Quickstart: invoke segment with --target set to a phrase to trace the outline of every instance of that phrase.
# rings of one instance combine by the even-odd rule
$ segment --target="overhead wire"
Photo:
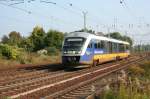
[[[78,16],[82,17],[81,13],[79,13],[68,8],[58,3],[47,0],[46,1],[44,0],[40,0],[41,3],[47,3],[52,4],[60,8],[64,9],[64,10],[72,13],[77,15]]]
[[[104,24],[100,18],[94,14],[89,11],[88,11],[85,9],[84,10],[83,9],[79,7],[72,3],[68,2],[66,3],[69,4],[70,4],[72,8],[76,10],[81,12],[82,11],[86,10],[85,11],[89,12],[88,13],[88,17],[90,18],[89,21],[95,24],[96,27],[100,25],[103,25],[104,26]],[[115,30],[117,29],[110,26],[106,25],[105,26],[107,29],[111,29]],[[92,15],[92,16],[91,17],[91,15]],[[98,32],[99,32],[99,31],[98,30]]]
[[[34,12],[33,11],[32,12],[22,8],[19,8],[19,7],[13,6],[18,3],[14,3],[14,5],[7,5],[8,4],[2,3],[1,1],[0,4],[5,6],[10,7],[15,9],[17,9],[32,15],[34,15],[34,16],[39,16],[39,17],[42,17],[43,19],[47,18],[46,19],[50,19],[51,17],[53,17],[53,18],[55,21],[59,21],[60,23],[67,24],[71,25],[77,28],[77,26],[74,24],[70,22],[67,22],[63,20],[54,16],[50,16],[50,17],[49,16],[46,16],[38,13],[40,13]],[[29,1],[35,1],[35,0],[29,0]],[[43,18],[44,16],[45,18]],[[15,0],[16,1],[16,0]],[[30,3],[30,2],[29,2]],[[18,4],[19,4],[19,3]]]
[[[138,21],[137,18],[138,18],[136,14],[130,9],[125,1],[126,0],[120,0],[120,5],[121,3],[122,7],[124,7],[132,18],[134,20]],[[138,31],[140,33],[144,32],[139,28],[137,28],[136,31]]]
[[[80,16],[81,18],[83,18],[83,15],[81,15],[83,11],[86,11],[74,5],[73,3],[67,2],[67,3],[63,3],[63,5],[62,5],[62,2],[61,5],[55,2],[55,3],[51,1],[51,0],[49,1],[49,0],[47,0],[45,1],[45,0],[43,1],[43,0],[40,1],[45,2],[45,3],[51,3],[57,6],[57,7],[63,8],[64,10],[68,11],[74,14],[76,14],[77,16]],[[97,20],[91,21],[90,19],[89,21],[91,21],[92,23],[96,23],[97,22]],[[93,20],[94,18],[90,17]],[[86,12],[88,12],[87,10]],[[98,25],[96,24],[96,25]],[[65,5],[65,6],[64,6]],[[89,17],[89,16],[88,17]]]
[[[77,11],[75,11],[71,9],[69,9],[69,7],[67,8],[62,5],[59,4],[48,0],[41,0],[39,1],[45,3],[49,3],[53,4],[58,7],[70,12],[77,15],[81,17],[83,17],[80,12],[83,11],[81,8],[77,7],[73,4],[68,2],[68,4],[70,7],[71,8],[75,9]],[[95,21],[93,22],[94,21],[90,21],[95,24],[96,24],[96,27],[97,25],[96,21],[97,23],[97,20],[95,20],[96,19],[89,16],[87,17],[89,17],[93,20]],[[110,29],[112,27],[107,27],[107,25],[104,26]],[[29,0],[32,1],[36,1],[34,0]],[[91,15],[93,15],[92,13]],[[97,19],[99,19],[98,17]],[[16,1],[17,0],[15,0],[15,1]],[[16,4],[17,4],[17,3],[16,2]],[[19,3],[18,2],[18,4],[19,4]],[[115,29],[115,28],[114,27],[114,29]]]
[[[2,5],[16,9],[17,9],[21,11],[25,12],[29,14],[31,14],[31,11],[29,11],[25,9],[14,6],[8,5],[4,3],[0,2],[0,5]]]

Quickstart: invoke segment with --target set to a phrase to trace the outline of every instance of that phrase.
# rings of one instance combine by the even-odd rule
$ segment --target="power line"
[[[40,0],[41,3],[47,3],[52,4],[67,11],[77,15],[77,16],[82,17],[81,13],[79,13],[70,9],[63,6],[58,3],[49,1],[45,0],[47,1],[43,0]],[[70,3],[70,5],[71,5],[71,4]]]
[[[18,4],[21,4],[25,2],[23,1],[15,3],[9,4],[9,6],[10,6]]]
[[[27,13],[31,15],[38,16],[42,17],[42,20],[44,16],[45,18],[43,19],[47,18],[45,19],[51,19],[49,18],[51,17],[47,16],[40,14],[36,12],[32,12],[25,9],[20,8],[15,6],[5,4],[5,3],[0,2],[0,4],[5,6],[13,8]],[[61,23],[66,24],[72,25],[74,27],[78,27],[76,25],[70,22],[65,21],[59,18],[52,16],[50,16],[53,17],[53,20],[58,21]],[[32,1],[36,1],[34,0],[29,0]]]
[[[31,11],[28,11],[28,10],[17,7],[5,4],[5,3],[0,2],[0,4],[5,6],[13,8],[27,13],[30,14],[31,14]]]

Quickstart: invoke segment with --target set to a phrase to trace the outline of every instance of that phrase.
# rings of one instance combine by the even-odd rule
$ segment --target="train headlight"
[[[81,54],[81,51],[78,51],[78,54]]]
[[[76,54],[81,54],[81,51],[76,51],[75,55]]]
[[[67,51],[62,52],[65,54],[67,54]]]
[[[77,53],[75,52],[77,51],[72,51],[73,54]]]

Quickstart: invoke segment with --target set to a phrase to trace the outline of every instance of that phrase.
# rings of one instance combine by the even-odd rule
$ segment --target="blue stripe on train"
[[[91,61],[93,57],[94,54],[91,48],[87,48],[86,51],[83,56],[80,57],[80,62],[85,61]]]
[[[102,49],[96,49],[92,50],[91,48],[87,48],[87,49],[84,55],[82,57],[81,55],[80,62],[85,61],[83,62],[88,61],[86,62],[92,61],[94,55],[97,54],[105,54],[106,52],[106,50]]]

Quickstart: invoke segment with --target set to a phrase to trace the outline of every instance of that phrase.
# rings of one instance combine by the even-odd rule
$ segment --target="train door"
[[[84,55],[82,56],[80,62],[81,60],[81,64],[82,62],[85,63],[91,64],[93,61],[94,50],[93,49],[93,44],[90,40],[90,42],[87,47]]]
[[[91,41],[88,46],[86,52],[87,56],[90,61],[92,61],[94,54],[94,50],[92,41]]]

